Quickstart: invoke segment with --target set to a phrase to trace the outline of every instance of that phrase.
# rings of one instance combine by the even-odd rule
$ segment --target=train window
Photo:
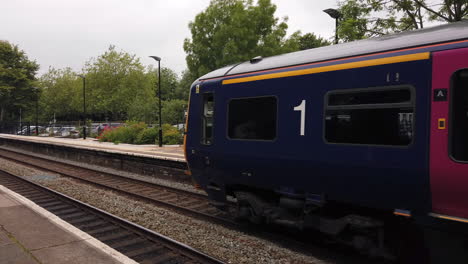
[[[450,141],[450,151],[453,158],[459,161],[468,161],[468,86],[468,70],[467,69],[456,72],[452,78],[451,101],[451,112]]]
[[[202,123],[202,130],[203,128],[201,143],[207,145],[208,145],[212,144],[213,136],[213,124],[214,104],[214,100],[213,93],[206,93],[204,94],[203,95],[203,102]]]
[[[413,94],[410,88],[384,88],[352,90],[348,91],[344,90],[331,92],[327,96],[325,115],[325,137],[327,142],[332,143],[367,144],[374,145],[395,145],[397,146],[408,145],[412,142],[414,135],[414,113]]]
[[[277,101],[276,97],[254,97],[256,98],[234,99],[229,102],[228,111],[228,137],[232,139],[253,140],[274,140],[276,137],[277,109]]]

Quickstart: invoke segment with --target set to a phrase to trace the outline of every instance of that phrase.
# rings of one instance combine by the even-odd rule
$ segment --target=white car
[[[79,136],[79,131],[75,128],[77,127],[61,127],[59,131],[57,132],[57,136],[67,137],[70,136]]]

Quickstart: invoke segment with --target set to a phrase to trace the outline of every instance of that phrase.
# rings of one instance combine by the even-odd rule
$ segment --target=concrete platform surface
[[[132,260],[69,224],[20,195],[15,193],[0,184],[0,263],[36,264],[40,263],[43,264],[52,263],[56,264],[93,263],[111,264],[122,263],[134,264],[136,262]]]
[[[88,138],[84,140],[81,138],[77,139],[67,138],[47,137],[27,136],[4,134],[0,134],[0,138],[8,138],[26,141],[60,145],[64,146],[88,149],[96,149],[103,151],[117,153],[121,153],[129,155],[141,156],[155,158],[166,159],[185,162],[183,146],[175,145],[164,145],[162,148],[157,145],[136,145],[119,143],[121,144],[116,144],[109,142],[100,142],[93,138]]]

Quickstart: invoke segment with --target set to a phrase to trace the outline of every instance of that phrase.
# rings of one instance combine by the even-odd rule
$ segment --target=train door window
[[[327,142],[332,143],[365,144],[374,145],[390,145],[401,146],[408,145],[412,142],[414,135],[414,91],[409,87],[386,87],[384,88],[373,88],[353,90],[341,90],[328,93],[326,97],[325,122],[325,138]]]
[[[450,151],[453,158],[458,161],[468,161],[468,68],[457,72],[452,76],[451,103],[451,115],[450,138]]]
[[[201,143],[205,145],[210,145],[212,144],[213,136],[213,125],[214,103],[214,98],[213,93],[207,93],[203,94],[203,102],[202,123],[202,136]]]
[[[273,140],[276,138],[277,110],[277,98],[272,96],[267,97],[261,97],[237,99],[233,99],[229,102],[228,111],[228,136],[230,139],[251,140]]]

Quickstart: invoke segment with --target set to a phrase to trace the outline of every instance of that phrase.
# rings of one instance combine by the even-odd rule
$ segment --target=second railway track
[[[235,225],[232,215],[223,212],[210,205],[208,200],[205,195],[175,188],[159,184],[142,181],[106,172],[96,170],[54,160],[52,160],[10,150],[0,149],[0,157],[15,162],[42,170],[51,172],[83,181],[101,187],[109,189],[169,208],[189,215],[228,225]]]

